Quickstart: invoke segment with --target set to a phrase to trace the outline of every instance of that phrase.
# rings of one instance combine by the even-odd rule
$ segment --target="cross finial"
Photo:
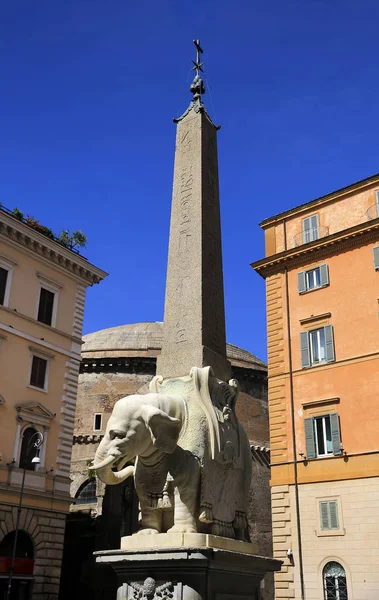
[[[203,71],[202,67],[204,63],[200,62],[200,55],[204,53],[200,45],[200,40],[193,40],[193,42],[196,48],[196,62],[192,60],[194,67],[190,70],[195,70],[197,76],[199,75],[199,71],[203,72]]]

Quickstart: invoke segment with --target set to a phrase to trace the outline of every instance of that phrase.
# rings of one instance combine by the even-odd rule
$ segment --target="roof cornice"
[[[379,173],[354,183],[350,185],[310,201],[297,206],[293,208],[263,220],[259,225],[264,229],[269,226],[282,221],[287,217],[297,215],[316,207],[338,199],[340,197],[377,184],[379,187]]]
[[[21,246],[27,251],[36,254],[46,262],[54,263],[57,269],[70,274],[88,285],[92,285],[98,283],[108,275],[106,272],[96,267],[90,263],[84,258],[65,248],[60,244],[50,239],[9,215],[0,210],[0,237],[6,238],[7,242],[17,246]]]
[[[282,271],[286,268],[290,269],[299,267],[307,263],[311,260],[320,260],[338,252],[345,251],[361,245],[377,241],[379,240],[379,217],[367,223],[363,223],[309,243],[264,258],[251,264],[255,271],[265,278]]]

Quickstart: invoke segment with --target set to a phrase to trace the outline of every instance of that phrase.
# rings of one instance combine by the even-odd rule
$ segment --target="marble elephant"
[[[164,393],[149,393],[142,395],[133,395],[120,399],[115,405],[104,436],[97,450],[92,467],[103,482],[110,485],[116,484],[133,475],[140,504],[140,534],[150,534],[168,532],[185,533],[206,532],[244,540],[248,539],[245,510],[236,504],[235,495],[245,494],[242,505],[247,505],[250,480],[249,467],[243,464],[238,469],[219,463],[210,457],[209,442],[209,425],[201,406],[191,406],[184,396]],[[220,511],[225,511],[225,504],[233,502],[232,517],[217,518],[216,499],[222,505]],[[242,452],[250,453],[250,448],[244,431],[238,433]],[[213,499],[203,502],[202,497],[206,491],[205,478]],[[241,488],[241,481],[247,482],[247,487]],[[136,458],[134,466],[126,465]]]

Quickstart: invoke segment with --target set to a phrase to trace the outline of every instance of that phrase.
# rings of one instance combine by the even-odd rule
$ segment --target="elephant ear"
[[[181,424],[180,420],[169,416],[168,414],[153,406],[147,405],[143,405],[141,409],[141,414],[146,426],[149,428],[154,446],[163,452],[171,454],[175,450],[181,429]]]

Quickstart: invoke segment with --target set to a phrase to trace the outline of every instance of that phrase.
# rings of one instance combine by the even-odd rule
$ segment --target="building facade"
[[[60,244],[43,226],[31,227],[19,214],[0,208],[0,421],[1,425],[0,446],[0,597],[3,598],[7,588],[23,474],[25,468],[25,480],[11,598],[42,600],[57,599],[62,558],[65,522],[70,503],[69,488],[69,475],[80,357],[83,316],[86,288],[101,281],[106,274],[77,253]],[[35,442],[42,439],[38,465],[31,462],[36,453]]]
[[[68,520],[63,571],[76,575],[62,579],[61,600],[69,597],[73,600],[88,596],[96,600],[111,597],[113,581],[111,572],[106,573],[96,566],[92,554],[94,550],[117,548],[120,543],[120,535],[127,535],[137,530],[138,502],[134,492],[131,479],[117,486],[106,486],[96,479],[90,477],[88,466],[93,459],[99,442],[103,435],[115,402],[122,397],[134,393],[146,393],[150,382],[156,372],[156,361],[162,346],[163,322],[146,322],[125,325],[96,332],[84,336],[77,402],[71,470],[73,504]],[[250,497],[249,521],[251,537],[259,544],[260,555],[272,556],[269,472],[267,385],[267,366],[253,355],[238,347],[227,344],[227,355],[232,365],[232,374],[239,382],[241,389],[237,405],[238,418],[243,423],[251,442],[253,462],[253,473]],[[262,596],[263,600],[273,600],[272,575],[267,577]],[[69,587],[74,579],[76,585]]]
[[[282,571],[275,575],[276,598],[291,598],[311,600],[376,600],[379,596],[379,324],[379,174],[268,219],[261,223],[265,235],[266,257],[252,265],[266,280],[268,342],[268,360],[273,536],[274,556],[285,561]]]

